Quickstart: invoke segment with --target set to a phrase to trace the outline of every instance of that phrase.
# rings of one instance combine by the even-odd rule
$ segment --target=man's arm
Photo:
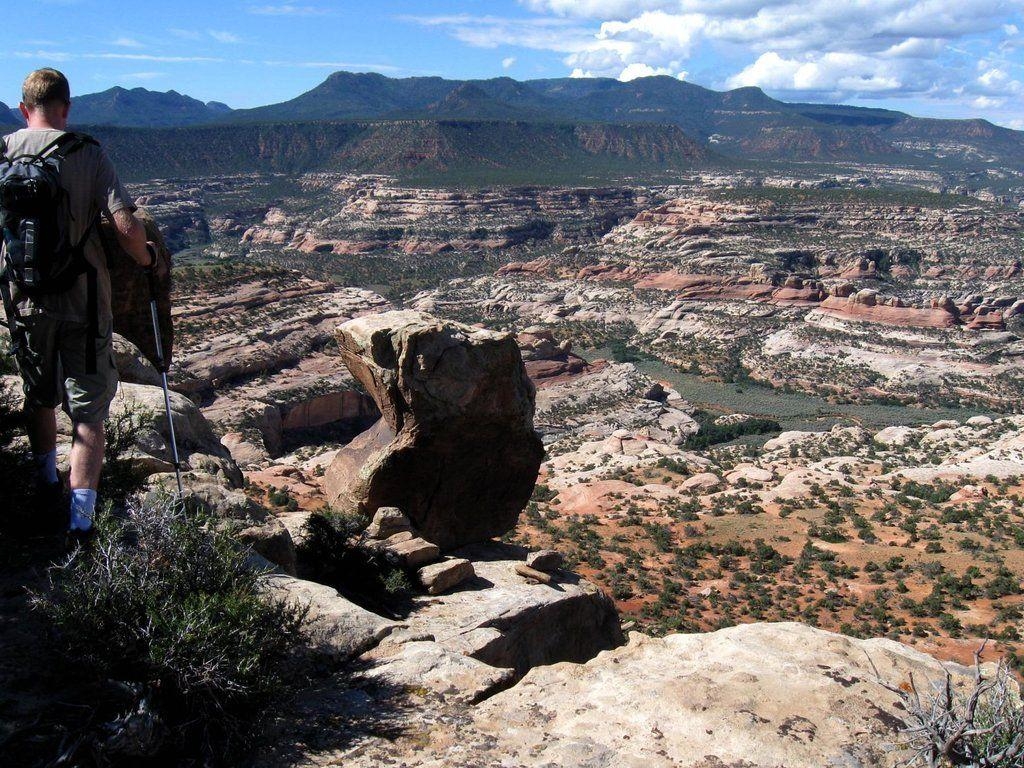
[[[119,243],[124,250],[141,266],[146,267],[152,266],[152,258],[147,248],[145,228],[129,209],[123,208],[113,212],[112,217]]]
[[[160,260],[151,255],[147,247],[145,227],[133,214],[135,206],[131,198],[121,184],[111,161],[102,148],[96,145],[98,155],[96,163],[95,190],[95,204],[114,225],[117,238],[121,247],[141,266],[146,268],[153,267],[160,269]]]

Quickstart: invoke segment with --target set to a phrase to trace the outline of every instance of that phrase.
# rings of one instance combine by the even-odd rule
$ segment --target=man
[[[53,499],[61,496],[56,464],[56,408],[62,402],[74,425],[70,458],[70,508],[67,527],[72,536],[80,539],[91,534],[105,443],[104,423],[118,382],[111,345],[112,325],[110,280],[102,245],[94,226],[100,213],[113,223],[121,246],[141,267],[156,268],[158,260],[146,240],[144,226],[134,217],[135,206],[119,181],[113,165],[99,144],[86,143],[63,160],[59,183],[66,190],[72,243],[84,242],[84,256],[89,268],[65,291],[28,297],[13,287],[13,299],[24,331],[22,352],[17,355],[25,394],[24,414],[40,491]],[[42,151],[66,131],[71,103],[69,83],[62,73],[48,68],[32,72],[24,81],[20,110],[27,127],[4,137],[3,154],[9,158]]]

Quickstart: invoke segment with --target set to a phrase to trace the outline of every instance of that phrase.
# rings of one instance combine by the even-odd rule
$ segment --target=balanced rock
[[[521,353],[513,336],[439,320],[420,312],[402,311],[365,316],[346,322],[337,331],[343,361],[371,395],[384,417],[338,453],[325,478],[329,501],[338,508],[370,516],[383,505],[401,508],[424,537],[446,550],[500,535],[511,529],[531,495],[543,453],[542,442],[533,429],[535,390],[525,371]]]

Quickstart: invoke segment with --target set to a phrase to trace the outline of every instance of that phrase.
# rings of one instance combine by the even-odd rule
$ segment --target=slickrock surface
[[[894,765],[907,754],[888,752],[907,713],[895,695],[878,684],[875,673],[892,685],[908,684],[911,673],[917,682],[942,679],[942,667],[928,656],[887,640],[860,641],[795,624],[753,624],[702,635],[671,635],[660,640],[633,633],[626,647],[610,651],[581,666],[562,664],[533,670],[517,686],[486,701],[473,712],[473,724],[488,743],[482,754],[516,765],[559,765],[567,768],[607,764],[623,766],[729,766],[815,768],[826,765],[871,766]],[[466,760],[469,764],[481,756],[479,752]]]
[[[175,308],[175,321],[186,332],[195,333],[191,344],[178,355],[176,384],[191,391],[201,391],[220,386],[238,378],[271,372],[294,365],[310,352],[326,343],[339,323],[356,316],[385,308],[388,302],[372,292],[354,288],[343,288],[297,276],[269,274],[266,278],[253,277],[232,285],[231,291],[198,294]]]
[[[338,328],[338,341],[344,362],[375,400],[384,418],[372,431],[341,450],[326,474],[326,487],[330,501],[342,509],[371,513],[381,506],[395,506],[405,512],[424,537],[445,550],[505,533],[514,525],[533,488],[543,449],[533,428],[534,388],[526,374],[519,350],[511,336],[441,321],[417,312],[391,312],[359,318]]]
[[[563,663],[534,668],[519,683],[468,708],[452,689],[445,690],[437,678],[447,678],[487,697],[487,685],[501,685],[473,668],[462,671],[428,642],[408,642],[382,669],[370,670],[368,684],[383,679],[393,669],[392,688],[365,688],[362,699],[347,698],[348,707],[360,700],[355,726],[346,730],[347,744],[309,748],[293,765],[401,766],[558,766],[582,768],[605,765],[686,768],[818,768],[835,765],[866,768],[898,765],[909,756],[900,733],[907,715],[900,701],[878,681],[894,686],[908,686],[911,674],[920,689],[927,690],[949,670],[963,683],[966,669],[947,665],[890,640],[858,640],[793,623],[743,625],[704,635],[671,635],[660,640],[632,632],[628,645],[604,652],[584,664]],[[326,697],[303,711],[306,729],[328,715],[314,706],[331,706]],[[416,676],[424,682],[402,694],[402,683]],[[357,725],[375,721],[384,738]],[[260,766],[282,765],[271,755],[263,755]]]

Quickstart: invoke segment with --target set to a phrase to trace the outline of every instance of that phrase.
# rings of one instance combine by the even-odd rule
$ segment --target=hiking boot
[[[54,534],[66,529],[68,525],[68,501],[63,483],[59,481],[55,483],[36,483],[36,493],[38,516],[38,528],[41,534]]]
[[[65,544],[67,551],[73,551],[80,548],[84,550],[90,549],[96,538],[96,526],[94,525],[85,531],[77,529],[68,530],[66,534]]]

